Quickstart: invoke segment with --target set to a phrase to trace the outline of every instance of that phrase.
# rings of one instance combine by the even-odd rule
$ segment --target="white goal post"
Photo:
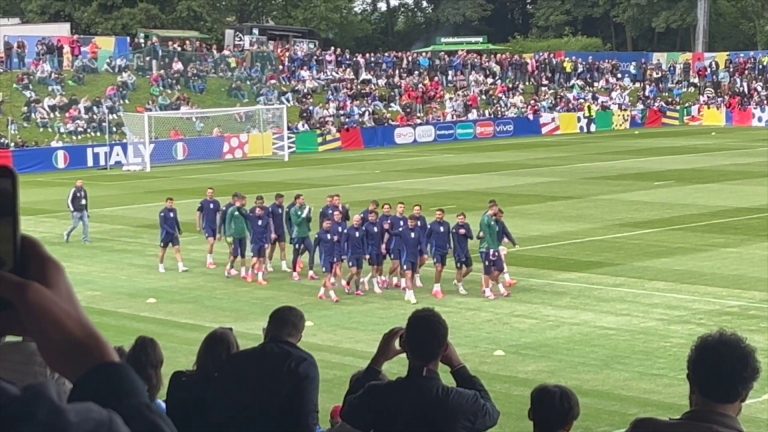
[[[150,171],[153,166],[187,163],[208,163],[217,161],[240,160],[259,158],[279,158],[288,162],[290,153],[295,152],[295,137],[288,132],[287,107],[283,105],[191,110],[157,111],[138,113],[122,113],[128,154],[132,156],[129,160],[136,163],[122,167],[126,170],[141,170]]]

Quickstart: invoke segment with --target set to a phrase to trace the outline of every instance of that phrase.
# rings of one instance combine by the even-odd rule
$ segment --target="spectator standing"
[[[426,308],[412,312],[405,329],[397,327],[385,333],[376,352],[368,366],[358,379],[351,384],[346,394],[341,416],[344,423],[360,431],[407,430],[476,431],[487,431],[497,424],[500,414],[480,380],[471,374],[448,339],[448,326],[442,317],[433,309]],[[383,365],[405,351],[410,366],[405,377],[386,382],[379,382]],[[437,371],[440,363],[449,367],[458,387],[450,387],[442,383]]]
[[[26,65],[27,45],[23,39],[19,38],[16,43],[15,46],[16,53],[19,70],[23,70],[26,69]]]
[[[562,385],[550,385],[542,384],[533,389],[530,396],[530,406],[528,412],[528,417],[533,424],[533,432],[567,432],[571,430],[575,422],[580,417],[580,408],[578,399],[575,393],[570,389]]]
[[[9,40],[8,36],[5,36],[3,44],[4,64],[5,69],[9,71],[13,70],[13,58],[14,44]]]
[[[177,371],[173,373],[169,381],[167,392],[167,413],[175,425],[179,432],[185,432],[208,431],[212,429],[208,423],[205,413],[206,401],[212,384],[225,362],[231,355],[239,350],[239,345],[231,328],[217,328],[206,335],[198,351],[193,370],[187,371]]]
[[[271,312],[264,334],[264,342],[258,346],[235,353],[226,361],[211,393],[208,416],[217,431],[290,431],[315,432],[318,426],[319,371],[314,357],[299,347],[305,325],[305,317],[300,310],[292,306],[282,306]]]
[[[55,55],[57,59],[58,69],[60,71],[64,70],[64,51],[65,47],[61,39],[60,38],[56,40],[55,51]]]
[[[744,404],[760,375],[760,367],[755,348],[748,343],[744,337],[721,329],[712,333],[702,335],[691,348],[687,362],[687,378],[689,385],[689,402],[690,410],[677,419],[664,420],[652,418],[639,418],[634,420],[626,432],[695,432],[699,431],[718,432],[744,432],[738,418]]]
[[[160,412],[165,413],[166,409],[163,401],[156,399],[162,386],[162,368],[164,361],[164,357],[159,344],[155,339],[147,336],[138,336],[129,350],[126,357],[126,363],[131,366],[136,373],[146,386],[148,399],[155,407]]]
[[[70,191],[68,198],[68,206],[72,219],[72,225],[64,234],[64,240],[68,243],[72,234],[82,222],[82,240],[85,244],[90,243],[89,232],[89,210],[88,193],[84,186],[83,180],[76,180],[75,186]]]
[[[71,60],[72,65],[74,66],[75,61],[81,57],[82,51],[82,44],[80,40],[78,35],[74,35],[70,41],[68,45],[70,50]]]

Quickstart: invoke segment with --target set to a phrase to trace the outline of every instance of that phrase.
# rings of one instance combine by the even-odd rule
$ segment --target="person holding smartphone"
[[[79,179],[75,182],[75,186],[70,190],[67,203],[72,219],[72,225],[64,234],[64,242],[69,243],[72,234],[82,222],[82,241],[86,244],[90,243],[89,232],[88,194],[85,188],[83,180]]]

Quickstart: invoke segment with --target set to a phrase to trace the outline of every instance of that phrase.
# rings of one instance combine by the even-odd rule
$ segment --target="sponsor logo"
[[[399,127],[395,129],[394,136],[396,144],[405,144],[412,143],[415,139],[415,133],[413,128],[407,127]]]
[[[435,140],[436,135],[435,128],[429,125],[424,125],[416,127],[415,132],[415,138],[417,142],[431,142]]]
[[[503,119],[501,120],[497,120],[495,124],[495,135],[498,137],[506,137],[514,135],[514,125],[513,120]]]
[[[69,165],[70,161],[70,156],[67,151],[63,150],[59,150],[53,153],[52,162],[54,166],[58,169],[64,169]]]
[[[436,139],[439,141],[449,141],[454,139],[456,134],[456,130],[453,124],[447,123],[442,124],[438,124],[436,127]]]
[[[490,138],[494,136],[494,123],[490,121],[481,121],[476,123],[476,134],[477,138]]]
[[[472,139],[475,135],[475,127],[473,123],[460,123],[456,125],[456,137],[461,140]]]
[[[176,160],[182,160],[186,159],[189,153],[188,146],[183,142],[176,142],[173,147],[172,151],[173,155]]]

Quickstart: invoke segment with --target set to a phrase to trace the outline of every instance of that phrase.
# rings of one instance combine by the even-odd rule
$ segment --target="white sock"
[[[433,291],[440,291],[441,289],[441,285],[439,284],[434,284],[433,289]]]
[[[259,271],[257,275],[259,281],[263,281],[263,272]]]
[[[207,254],[207,262],[209,263],[213,263],[214,261],[214,259],[213,254]]]
[[[241,266],[241,268],[240,272],[241,276],[245,276],[246,272],[246,268],[243,266]]]
[[[393,284],[397,284],[398,282],[398,276],[393,276],[392,281]]]
[[[370,279],[372,275],[372,273],[369,273],[368,275],[362,278],[362,281],[367,283]]]
[[[336,295],[333,289],[329,290],[329,292],[331,299],[336,299],[337,296]]]
[[[506,281],[510,281],[511,279],[511,278],[508,272],[504,272],[503,276]]]
[[[401,286],[405,287],[407,282],[405,278],[400,278]]]
[[[287,268],[287,264],[286,260],[282,260],[281,262],[282,268]]]
[[[159,264],[158,268],[160,269],[158,270],[164,271],[165,269],[164,264]]]
[[[375,289],[379,289],[379,287],[378,280],[376,279],[373,280],[373,285]]]
[[[184,268],[183,262],[178,262],[178,268],[180,269]]]
[[[336,281],[335,277],[331,277],[330,282],[332,283],[330,284],[335,284],[336,282]]]
[[[499,292],[503,293],[506,292],[506,291],[502,283],[500,283],[498,284]]]
[[[325,287],[323,286],[321,286],[319,292],[318,296],[319,295],[324,295],[325,293]]]

